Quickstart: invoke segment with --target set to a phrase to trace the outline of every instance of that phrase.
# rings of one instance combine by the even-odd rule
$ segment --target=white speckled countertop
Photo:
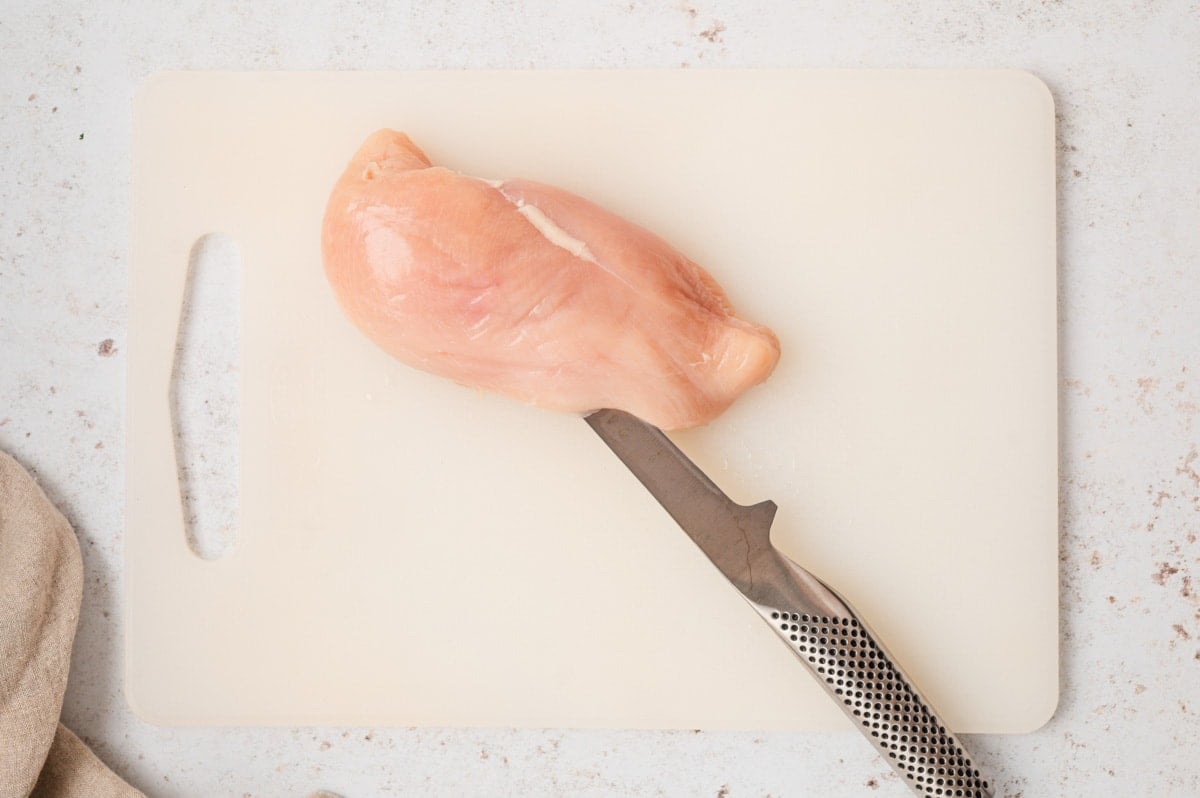
[[[1200,563],[1200,49],[1200,5],[1187,1],[840,2],[560,2],[176,3],[5,2],[0,20],[0,445],[31,469],[78,530],[87,582],[63,718],[111,765],[150,796],[299,796],[323,787],[351,797],[396,794],[454,796],[902,796],[908,793],[879,758],[854,735],[399,729],[161,729],[134,718],[122,698],[120,627],[124,444],[122,430],[131,95],[145,76],[162,69],[337,69],[639,67],[1019,67],[1034,71],[1052,87],[1059,113],[1060,230],[1062,697],[1055,719],[1034,735],[973,737],[970,744],[1004,796],[1200,794],[1200,583],[1191,583]]]

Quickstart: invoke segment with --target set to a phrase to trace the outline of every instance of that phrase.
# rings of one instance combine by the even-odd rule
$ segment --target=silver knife
[[[786,557],[771,544],[769,532],[777,507],[771,500],[745,507],[732,501],[658,429],[625,412],[607,409],[587,415],[587,422],[776,633],[918,796],[990,798],[994,795],[958,739],[949,730],[848,602],[809,572]]]

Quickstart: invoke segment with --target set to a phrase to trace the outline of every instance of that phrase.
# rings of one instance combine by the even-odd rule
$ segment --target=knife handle
[[[917,795],[938,798],[992,798],[992,792],[958,739],[950,731],[844,599],[790,561],[789,566],[802,572],[830,594],[814,606],[781,608],[753,605],[885,759]]]

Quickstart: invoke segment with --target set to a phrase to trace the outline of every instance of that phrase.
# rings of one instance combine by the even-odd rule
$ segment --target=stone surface
[[[845,2],[636,2],[253,3],[3,3],[0,20],[0,445],[30,467],[78,530],[85,560],[85,595],[64,717],[99,754],[150,796],[286,796],[330,789],[341,795],[842,796],[907,794],[882,761],[854,735],[399,729],[161,729],[142,723],[126,708],[121,689],[121,566],[124,444],[122,432],[131,95],[141,79],[160,69],[349,69],[640,67],[1016,67],[1032,70],[1052,87],[1059,114],[1060,309],[1062,450],[1062,699],[1056,718],[1034,735],[974,737],[970,742],[1003,796],[1199,794],[1200,661],[1200,544],[1200,140],[1200,8],[1193,2]]]

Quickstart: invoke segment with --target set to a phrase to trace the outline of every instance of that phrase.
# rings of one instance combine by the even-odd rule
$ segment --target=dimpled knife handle
[[[877,749],[917,795],[939,797],[992,798],[992,792],[958,739],[950,732],[848,606],[846,613],[816,614],[757,606],[759,611]]]

